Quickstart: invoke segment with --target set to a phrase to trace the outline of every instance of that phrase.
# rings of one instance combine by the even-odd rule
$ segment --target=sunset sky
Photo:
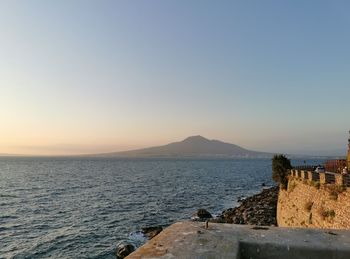
[[[231,1],[178,0],[174,1],[152,0],[147,1],[65,0],[55,1],[35,0],[29,1],[5,0],[0,3],[0,153],[39,154],[45,155],[91,153],[125,150],[168,143],[181,140],[190,135],[199,135],[237,144],[247,148],[261,151],[312,154],[345,152],[350,121],[350,1]]]

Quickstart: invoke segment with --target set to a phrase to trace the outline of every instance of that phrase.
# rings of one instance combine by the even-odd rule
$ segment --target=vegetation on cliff
[[[288,181],[288,171],[292,168],[290,160],[285,156],[281,154],[276,154],[272,159],[272,176],[273,180],[279,184],[283,189],[287,189]]]
[[[265,189],[260,193],[247,198],[242,201],[240,206],[223,211],[219,217],[211,220],[212,222],[255,225],[262,226],[269,226],[273,225],[277,226],[277,221],[276,217],[279,187],[278,186],[267,189]],[[288,171],[292,168],[290,160],[285,156],[281,154],[274,156],[272,160],[272,177],[283,189],[287,189],[288,181]]]

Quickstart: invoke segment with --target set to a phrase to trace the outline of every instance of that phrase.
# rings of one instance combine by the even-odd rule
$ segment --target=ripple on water
[[[127,159],[31,158],[0,158],[0,252],[6,258],[114,258],[116,243],[126,240],[138,247],[145,242],[145,238],[139,231],[143,226],[161,225],[165,226],[179,220],[188,219],[196,209],[203,207],[209,209],[211,213],[219,212],[236,202],[239,196],[244,196],[260,191],[262,181],[267,185],[272,184],[270,175],[271,161],[262,159],[252,160],[223,160]]]

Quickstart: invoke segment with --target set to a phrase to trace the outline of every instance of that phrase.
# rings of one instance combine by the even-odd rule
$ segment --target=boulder
[[[242,196],[240,196],[239,198],[238,196],[237,202],[241,203],[242,202],[243,202],[246,197]]]
[[[196,220],[203,220],[213,218],[213,217],[207,210],[203,209],[198,209],[196,213],[192,215],[192,218]]]
[[[117,245],[116,254],[117,259],[122,259],[124,258],[133,252],[135,249],[133,245],[129,243],[125,242],[124,242]]]
[[[142,233],[149,239],[151,239],[160,233],[163,229],[161,226],[152,226],[150,227],[146,227],[142,228]]]

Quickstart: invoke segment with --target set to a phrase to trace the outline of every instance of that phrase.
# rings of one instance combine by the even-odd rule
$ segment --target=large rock
[[[129,243],[124,242],[117,245],[116,254],[117,259],[122,259],[129,255],[130,254],[135,250],[134,246]]]
[[[153,226],[151,227],[146,227],[142,228],[142,233],[149,239],[151,239],[160,233],[163,229],[161,226]]]
[[[198,209],[196,213],[192,215],[192,219],[197,220],[204,220],[212,218],[212,216],[207,210],[203,209]]]

